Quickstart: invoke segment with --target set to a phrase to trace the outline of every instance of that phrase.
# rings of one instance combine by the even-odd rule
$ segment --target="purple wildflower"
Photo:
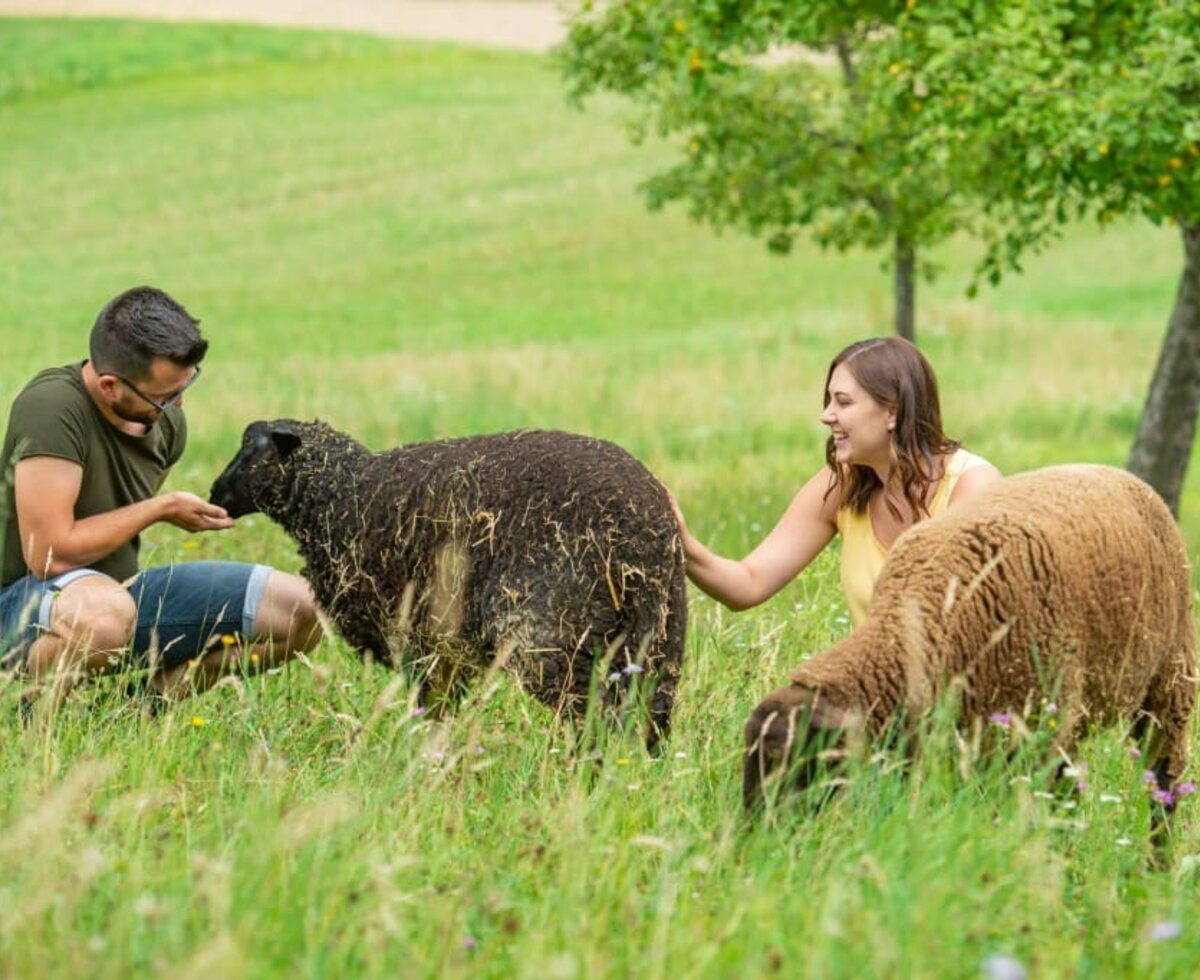
[[[1157,777],[1155,773],[1149,769],[1143,772],[1142,781],[1143,785],[1157,787]]]
[[[1046,713],[1050,715],[1055,715],[1058,711],[1058,707],[1054,702],[1050,702],[1046,707]]]
[[[1135,760],[1141,758],[1141,753],[1139,748],[1135,746],[1130,746],[1129,751],[1129,757]]]
[[[1197,785],[1193,780],[1178,784],[1175,788],[1174,791],[1177,798],[1181,798],[1193,794],[1197,791]]]
[[[1165,806],[1173,806],[1175,799],[1173,793],[1168,790],[1155,789],[1152,794],[1155,801]]]
[[[1026,970],[1020,962],[1011,956],[1000,954],[995,954],[986,958],[981,965],[981,975],[989,980],[1025,980]]]
[[[468,935],[463,939],[462,948],[467,951],[472,951],[476,949],[478,944],[476,939],[472,935]]]
[[[994,712],[988,717],[991,723],[1001,727],[1007,727],[1013,722],[1010,714],[1003,712]]]
[[[426,713],[427,709],[423,706],[418,706],[413,709],[411,713],[411,717],[419,717]]]
[[[626,675],[633,675],[643,673],[643,667],[639,664],[630,662],[632,663],[627,664],[623,670]]]
[[[1177,921],[1171,920],[1165,920],[1153,924],[1147,932],[1148,938],[1152,941],[1157,942],[1174,940],[1182,934],[1182,927]]]
[[[1081,793],[1086,793],[1088,789],[1088,782],[1084,779],[1080,779],[1076,784],[1076,788],[1077,792]]]

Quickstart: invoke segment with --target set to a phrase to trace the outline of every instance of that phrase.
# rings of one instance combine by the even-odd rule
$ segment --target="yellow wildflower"
[[[689,51],[688,58],[688,65],[689,71],[695,73],[703,70],[703,58],[701,52],[694,48]]]
[[[196,728],[200,728],[206,726],[206,721],[203,717],[199,716],[193,716],[192,721],[192,726]]]

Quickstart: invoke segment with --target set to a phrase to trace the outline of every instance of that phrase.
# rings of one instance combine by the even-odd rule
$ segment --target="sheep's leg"
[[[1170,658],[1168,663],[1151,682],[1133,731],[1135,739],[1146,742],[1145,757],[1148,765],[1155,773],[1161,789],[1171,791],[1181,778],[1187,766],[1189,745],[1188,730],[1196,695],[1194,655],[1189,650],[1181,656]]]
[[[413,661],[414,672],[418,678],[418,699],[420,704],[430,710],[435,716],[440,717],[451,712],[460,704],[477,672],[471,662],[474,650],[467,645],[451,638],[439,638],[422,645],[421,652]]]
[[[659,682],[652,695],[645,741],[647,751],[652,754],[657,754],[662,743],[666,742],[670,734],[671,717],[676,695],[676,679],[672,676],[659,677]]]
[[[1176,803],[1175,791],[1187,765],[1189,741],[1189,726],[1196,695],[1195,657],[1190,645],[1178,656],[1169,658],[1168,663],[1151,682],[1144,702],[1132,730],[1133,737],[1145,745],[1145,760],[1162,794],[1152,810],[1150,836],[1154,851],[1153,862],[1162,867],[1170,860],[1167,849],[1170,840],[1172,819]],[[1187,628],[1191,628],[1189,616]]]
[[[651,697],[646,739],[647,752],[655,753],[661,743],[666,741],[670,733],[670,722],[676,696],[678,680],[685,651],[687,610],[685,579],[681,568],[670,586],[665,621],[654,634],[660,638],[653,642],[646,659],[656,685]]]
[[[679,632],[668,632],[667,637],[649,641],[645,658],[647,683],[651,685],[644,736],[647,751],[653,755],[670,736],[671,718],[676,697],[680,666],[683,652],[684,637],[681,626]]]

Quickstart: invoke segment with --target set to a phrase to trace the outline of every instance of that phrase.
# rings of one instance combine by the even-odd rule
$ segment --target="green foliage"
[[[897,242],[919,250],[975,223],[967,203],[947,174],[945,154],[914,145],[913,123],[924,98],[901,83],[899,67],[911,60],[904,36],[890,29],[904,6],[892,3],[819,4],[636,0],[627,4],[585,5],[575,14],[559,60],[576,103],[598,90],[620,93],[639,107],[633,131],[671,137],[682,152],[676,163],[647,180],[644,189],[652,207],[674,200],[688,201],[692,215],[719,228],[735,224],[765,238],[773,251],[788,251],[799,233],[809,231],[821,246],[877,248]]]
[[[605,89],[627,96],[641,108],[634,126],[677,138],[683,158],[645,183],[650,204],[686,199],[694,215],[715,225],[742,225],[782,251],[806,228],[821,245],[878,247],[896,237],[923,246],[965,227],[989,242],[979,269],[993,284],[1029,250],[1041,247],[1067,222],[1089,212],[1105,223],[1120,213],[1136,213],[1154,220],[1193,220],[1200,211],[1200,7],[1192,0],[1153,3],[1044,0],[999,4],[939,0],[905,3],[646,2],[581,6],[560,57],[574,99]],[[760,57],[769,51],[786,56],[784,62]]]
[[[993,280],[1025,250],[1042,244],[1064,224],[1089,213],[1105,224],[1121,213],[1190,224],[1200,220],[1200,5],[1193,0],[1165,0],[1153,3],[1080,0],[1029,0],[1006,4],[935,2],[914,4],[899,24],[916,56],[907,80],[927,93],[927,109],[914,140],[933,151],[950,145],[957,179],[976,189],[1009,231],[991,243],[983,266]]]

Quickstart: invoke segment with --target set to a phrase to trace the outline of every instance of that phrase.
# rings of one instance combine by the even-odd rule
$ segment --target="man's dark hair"
[[[208,342],[201,337],[197,321],[176,300],[160,289],[139,285],[110,300],[99,314],[90,334],[90,357],[94,368],[101,373],[112,373],[138,380],[148,377],[151,363],[155,358],[166,358],[182,368],[198,365],[207,351]]]

